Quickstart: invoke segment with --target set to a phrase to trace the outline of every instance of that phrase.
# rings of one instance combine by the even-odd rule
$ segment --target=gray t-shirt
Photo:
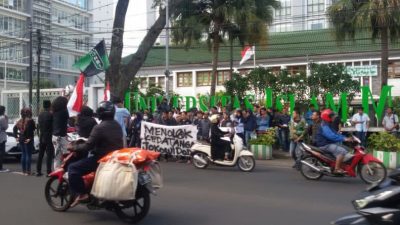
[[[384,118],[383,119],[382,124],[384,127],[384,128],[388,129],[392,129],[395,125],[396,124],[400,123],[399,122],[398,116],[394,114],[390,115],[390,116],[386,114]],[[395,129],[390,132],[396,132],[397,130]]]
[[[7,141],[7,136],[6,131],[8,128],[8,119],[7,117],[3,115],[4,116],[0,116],[0,143]]]

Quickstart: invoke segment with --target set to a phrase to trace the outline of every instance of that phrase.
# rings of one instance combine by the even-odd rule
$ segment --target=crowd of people
[[[118,98],[112,98],[116,109],[114,118],[120,126],[123,136],[123,147],[141,147],[141,123],[145,121],[168,126],[185,125],[196,125],[198,130],[197,139],[203,141],[212,141],[214,136],[219,134],[214,127],[231,127],[238,136],[242,138],[244,145],[249,149],[249,140],[255,138],[272,128],[276,130],[277,148],[291,155],[295,161],[294,168],[298,168],[299,154],[297,150],[298,143],[302,141],[315,145],[318,139],[317,135],[321,125],[321,110],[315,110],[313,104],[303,113],[296,109],[290,114],[288,104],[280,111],[254,104],[252,109],[239,109],[231,110],[227,107],[215,106],[206,112],[193,108],[187,111],[183,110],[179,107],[174,108],[164,99],[158,106],[156,112],[152,113],[148,110],[137,112],[131,115],[128,109],[124,108],[122,100]],[[67,107],[68,98],[60,96],[52,102],[48,101],[43,101],[43,109],[38,118],[37,125],[32,117],[32,111],[28,108],[21,109],[21,117],[16,123],[13,130],[22,152],[21,161],[23,175],[31,175],[31,156],[34,149],[34,139],[35,129],[38,129],[39,139],[39,154],[36,169],[36,176],[42,176],[42,162],[45,154],[47,155],[46,166],[47,174],[61,165],[61,155],[66,152],[67,141],[66,137],[68,130],[76,130],[81,137],[89,138],[93,127],[99,123],[92,109],[84,105],[78,117],[69,117]],[[350,119],[355,128],[357,137],[362,141],[362,145],[366,146],[366,137],[370,120],[361,107]],[[7,137],[5,133],[8,127],[8,119],[5,113],[5,108],[0,105],[0,171],[6,172],[2,165]],[[398,116],[394,114],[392,108],[387,108],[382,124],[383,128],[394,135],[398,135],[399,125]],[[342,125],[339,116],[334,115],[328,124],[334,133],[340,134]]]

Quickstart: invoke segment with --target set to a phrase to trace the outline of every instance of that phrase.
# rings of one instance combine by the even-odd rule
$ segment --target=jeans
[[[5,147],[6,141],[5,141],[1,143],[0,144],[0,170],[3,170],[3,163],[5,152]]]
[[[255,132],[251,131],[245,131],[245,142],[248,149],[250,149],[249,142],[253,133]]]
[[[62,160],[63,154],[67,153],[67,145],[68,143],[65,135],[64,137],[58,136],[53,136],[52,139],[55,151],[54,156],[54,169],[55,169],[59,168],[62,164]]]
[[[52,142],[51,139],[44,142],[40,143],[39,148],[39,154],[37,164],[37,173],[40,174],[42,169],[42,163],[44,155],[45,152],[46,154],[46,164],[47,174],[51,173],[52,169],[52,165],[54,157],[54,147]]]
[[[366,147],[366,137],[367,133],[365,132],[356,132],[356,137],[360,139],[361,141],[361,145],[364,147]]]
[[[289,137],[289,129],[283,128],[279,128],[278,131],[279,142],[281,146],[282,150],[288,152],[289,150],[289,144],[290,146]]]
[[[92,172],[96,170],[98,166],[97,159],[98,161],[98,157],[88,157],[90,158],[85,158],[71,164],[68,168],[68,178],[70,187],[73,194],[76,195],[84,194],[89,190],[86,190],[82,176],[83,176]]]
[[[290,143],[290,153],[292,157],[295,162],[296,167],[297,166],[301,164],[300,163],[302,153],[300,149],[299,150],[298,142],[292,141]]]
[[[30,143],[19,142],[19,146],[21,150],[22,155],[21,158],[22,169],[23,173],[30,173],[31,171],[31,166],[32,154],[34,146],[33,145],[33,141],[28,142]]]

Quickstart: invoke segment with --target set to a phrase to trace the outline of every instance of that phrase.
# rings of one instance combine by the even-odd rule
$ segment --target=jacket
[[[257,121],[256,117],[252,114],[250,114],[246,119],[245,117],[243,122],[244,124],[244,130],[247,131],[253,131],[257,129]]]
[[[53,116],[51,112],[49,111],[44,111],[39,114],[38,121],[39,138],[40,143],[50,143],[52,142],[52,138],[53,120]]]
[[[317,131],[315,138],[315,145],[318,147],[324,146],[330,144],[339,143],[337,142],[342,142],[346,139],[345,138],[344,136],[339,134],[332,129],[327,123],[323,122],[322,121],[321,125]]]
[[[6,142],[7,140],[7,136],[6,131],[8,128],[8,117],[4,115],[2,116],[0,116],[0,143]]]
[[[100,158],[112,151],[117,150],[123,148],[123,134],[120,126],[117,121],[113,120],[105,120],[100,123],[93,128],[87,141],[87,142],[80,144],[76,144],[75,151],[91,151],[95,157]]]
[[[67,108],[66,108],[56,112],[53,112],[53,135],[62,137],[66,136],[67,132],[67,127],[69,116],[69,114]]]
[[[25,119],[27,120],[24,128],[19,126],[19,120],[17,123],[13,128],[13,132],[15,137],[19,139],[19,142],[23,142],[28,139],[30,139],[32,142],[34,137],[34,132],[36,128],[34,120],[30,119]],[[22,125],[22,122],[21,123]]]
[[[78,131],[78,135],[82,137],[87,138],[89,137],[92,130],[97,123],[95,119],[91,117],[83,116],[82,117],[78,117],[77,125]]]

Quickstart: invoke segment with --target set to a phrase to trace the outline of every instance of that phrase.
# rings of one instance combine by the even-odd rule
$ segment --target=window
[[[283,1],[281,1],[281,8],[277,10],[275,10],[275,17],[279,19],[280,18],[285,18],[291,15],[291,1],[285,0]]]
[[[18,11],[23,12],[27,11],[26,10],[26,0],[0,0],[0,7],[8,8],[9,9]]]
[[[391,78],[400,78],[400,61],[392,61],[394,62],[390,62],[388,68],[388,77]]]
[[[163,88],[165,88],[165,77],[158,77],[158,86],[159,86]]]
[[[289,32],[293,30],[293,28],[292,24],[288,23],[286,23],[280,24],[282,23],[273,25],[271,31],[274,32]]]
[[[323,13],[325,10],[324,0],[308,0],[307,7],[307,12],[310,14],[319,13]]]
[[[198,86],[211,86],[211,79],[212,79],[211,77],[212,71],[203,71],[201,72],[197,72],[197,79],[196,77],[197,83],[196,81],[197,85]]]
[[[150,77],[149,80],[149,87],[153,87],[156,86],[156,78],[154,77]]]
[[[323,29],[323,24],[321,23],[314,23],[316,24],[311,24],[311,30]]]
[[[180,72],[182,73],[177,73],[177,86],[180,87],[191,87],[192,85],[192,73],[190,72]]]
[[[230,71],[226,70],[228,71],[220,71],[218,72],[217,85],[224,85],[224,83],[230,79]]]
[[[147,88],[148,87],[147,78],[140,78],[140,88]]]

